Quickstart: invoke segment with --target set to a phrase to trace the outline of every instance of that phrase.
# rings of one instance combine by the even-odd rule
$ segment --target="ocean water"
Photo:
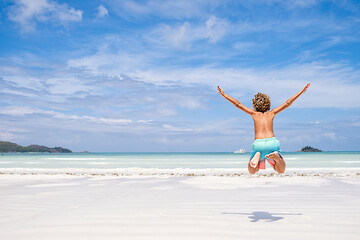
[[[0,173],[2,169],[67,169],[125,169],[130,168],[153,169],[247,169],[250,153],[241,153],[237,154],[233,153],[72,153],[68,154],[30,153],[4,153],[0,155]],[[287,168],[296,169],[325,169],[360,168],[360,152],[326,152],[312,153],[290,152],[284,152],[283,156],[287,164]],[[272,168],[267,163],[267,168]]]

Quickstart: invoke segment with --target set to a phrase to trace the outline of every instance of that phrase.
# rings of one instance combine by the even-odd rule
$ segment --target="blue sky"
[[[216,86],[220,85],[225,92],[251,108],[251,100],[258,91],[270,94],[273,107],[278,106],[311,82],[311,88],[288,109],[276,116],[274,124],[275,133],[284,151],[293,151],[309,145],[325,150],[360,150],[360,2],[345,0],[338,1],[304,0],[213,1],[201,0],[149,0],[145,1],[127,0],[81,1],[39,0],[5,0],[0,3],[0,140],[16,142],[23,145],[36,144],[67,147],[75,151],[112,152],[185,151],[233,151],[243,147],[249,151],[254,137],[252,120],[249,116],[237,109],[217,93]]]

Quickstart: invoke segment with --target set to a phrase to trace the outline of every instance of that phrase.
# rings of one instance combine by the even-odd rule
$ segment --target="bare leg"
[[[274,152],[267,155],[266,156],[266,157],[275,161],[275,165],[274,168],[279,174],[280,172],[280,174],[285,172],[286,165],[284,159],[280,156],[279,155],[277,151]]]
[[[260,152],[257,152],[251,160],[249,161],[248,166],[248,170],[250,174],[254,174],[259,171],[259,163],[258,165],[260,158]]]

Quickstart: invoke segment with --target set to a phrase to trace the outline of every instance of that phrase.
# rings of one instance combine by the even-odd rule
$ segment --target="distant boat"
[[[234,151],[234,153],[245,153],[246,152],[245,149],[241,149]]]

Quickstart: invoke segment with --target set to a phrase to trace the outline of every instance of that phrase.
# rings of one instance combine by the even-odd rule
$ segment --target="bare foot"
[[[269,158],[275,160],[275,161],[280,159],[280,157],[277,151],[275,151],[265,156],[267,158]]]
[[[267,155],[266,154],[266,158],[268,158],[274,161],[275,161],[274,168],[278,173],[284,173],[286,165],[284,159],[280,156],[279,155],[277,151],[274,152]]]
[[[250,166],[254,168],[256,168],[259,162],[260,158],[260,152],[257,152],[254,156],[250,161]]]
[[[265,156],[267,158],[274,160],[276,162],[280,160],[280,157],[277,151],[276,151],[274,152],[273,152]]]

